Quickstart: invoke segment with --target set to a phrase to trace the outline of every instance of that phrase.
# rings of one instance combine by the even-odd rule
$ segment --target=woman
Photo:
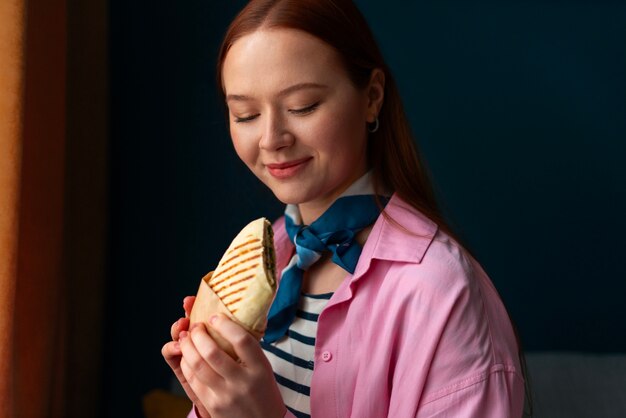
[[[161,351],[195,406],[189,416],[212,417],[281,417],[285,416],[344,417],[520,417],[523,411],[524,381],[516,338],[502,302],[480,265],[459,245],[438,210],[429,181],[415,149],[396,87],[363,17],[349,0],[254,0],[232,21],[219,55],[218,80],[227,105],[231,136],[238,156],[287,208],[285,216],[274,223],[278,271],[282,271],[277,297],[269,313],[268,330],[261,344],[225,316],[211,317],[211,326],[232,343],[242,362],[237,363],[220,350],[202,326],[188,330],[189,320],[182,318],[172,325],[172,339]],[[184,309],[189,312],[194,298],[185,298]]]

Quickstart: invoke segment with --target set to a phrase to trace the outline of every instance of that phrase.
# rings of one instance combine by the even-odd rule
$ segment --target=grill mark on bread
[[[222,299],[226,298],[232,294],[232,292],[222,296],[222,295],[219,294],[224,290],[228,289],[236,285],[244,282],[254,278],[256,276],[253,274],[240,279],[235,281],[231,283],[228,283],[218,289],[215,290],[215,293]]]
[[[222,263],[222,266],[225,266],[232,261],[242,256],[247,253],[257,250],[261,249],[264,247],[262,246],[255,246],[255,247],[243,250],[229,258]]]
[[[243,298],[238,298],[234,300],[225,304],[225,305],[228,309],[231,305],[236,304],[236,303],[241,301],[242,299]],[[231,312],[232,314],[232,311]]]
[[[246,285],[245,287],[241,287],[230,292],[222,297],[220,297],[223,303],[228,304],[225,301],[227,298],[238,294],[239,293],[243,292],[249,288]]]
[[[257,263],[236,271],[230,274],[211,284],[210,285],[210,286],[213,290],[217,286],[240,274],[245,273],[249,271],[258,267],[260,263]]]
[[[238,262],[233,264],[229,267],[225,268],[217,274],[212,276],[211,282],[213,282],[214,283],[210,286],[215,286],[217,283],[213,281],[218,277],[244,263],[249,261],[253,261],[257,259],[262,257],[262,254],[256,254],[256,255],[244,259]]]
[[[270,223],[265,219],[261,222],[255,221],[253,228],[247,228],[246,232],[239,234],[233,241],[238,241],[237,245],[233,242],[222,258],[213,275],[205,278],[205,282],[231,314],[244,315],[240,319],[245,323],[257,321],[244,307],[249,298],[256,298],[250,293],[255,291],[254,280],[265,278],[274,293],[276,289],[275,269],[275,257],[273,237],[273,230]],[[266,295],[261,293],[259,297],[265,303]]]
[[[252,238],[252,239],[241,244],[232,248],[232,249],[227,252],[227,254],[229,254],[238,249],[246,246],[247,245],[255,243],[262,241],[261,240],[257,238]],[[252,235],[248,235],[248,237],[252,237]]]

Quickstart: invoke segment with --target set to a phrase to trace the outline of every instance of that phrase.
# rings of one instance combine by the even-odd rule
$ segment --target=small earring
[[[368,128],[367,128],[370,133],[374,133],[378,131],[379,127],[379,120],[377,116],[374,122],[373,121],[374,126],[372,127],[368,125]]]

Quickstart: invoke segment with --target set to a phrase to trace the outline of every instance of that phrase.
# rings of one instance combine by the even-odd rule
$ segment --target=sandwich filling
[[[273,229],[271,224],[266,219],[265,223],[264,246],[264,256],[265,268],[270,285],[275,288],[276,286],[276,271],[275,273],[276,265],[276,260],[274,244],[273,237]]]

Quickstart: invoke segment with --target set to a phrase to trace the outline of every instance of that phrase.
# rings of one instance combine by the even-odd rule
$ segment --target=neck
[[[364,169],[358,171],[358,173],[344,183],[333,195],[324,197],[319,199],[298,204],[298,208],[304,225],[310,225],[322,215],[334,202],[338,198],[347,190],[355,185],[355,183],[361,179],[365,182],[364,176],[367,172],[365,167]]]
[[[330,206],[332,202],[328,203],[321,203],[315,204],[311,203],[303,204],[299,204],[298,206],[300,213],[304,225],[310,225],[322,215]]]

